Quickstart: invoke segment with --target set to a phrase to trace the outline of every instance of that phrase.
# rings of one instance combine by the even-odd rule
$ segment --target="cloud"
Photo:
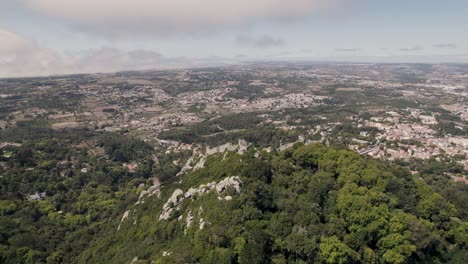
[[[457,45],[453,43],[440,43],[438,44],[434,44],[433,46],[434,48],[449,49],[456,49],[457,47]]]
[[[424,48],[421,46],[414,46],[412,47],[400,48],[400,51],[407,52],[418,51],[422,51]]]
[[[244,59],[248,58],[248,55],[242,54],[238,54],[233,57],[235,59]]]
[[[106,47],[104,47],[97,49],[91,49],[67,54],[64,58],[69,59],[72,63],[70,66],[81,72],[112,72],[124,70],[136,70],[153,69],[162,64],[166,64],[166,58],[157,52],[144,50],[124,51],[118,49]]]
[[[247,46],[257,48],[264,48],[277,47],[285,45],[286,42],[282,39],[280,38],[276,38],[268,35],[264,35],[256,37],[247,35],[241,35],[236,38],[236,43],[243,46]]]
[[[305,17],[328,8],[339,6],[352,0],[253,0],[151,0],[28,0],[20,0],[26,7],[50,17],[62,19],[89,33],[95,33],[101,36],[115,36],[142,35],[209,32],[229,27],[254,23],[258,21],[284,19],[295,19]]]
[[[102,73],[115,72],[129,70],[146,70],[168,68],[175,68],[195,66],[191,61],[185,58],[167,58],[155,52],[142,50],[126,51],[112,48],[104,47],[103,48],[86,50],[70,53],[61,53],[46,49],[39,49],[34,52],[29,52],[29,56],[18,56],[14,59],[6,62],[0,62],[0,77],[46,76],[51,75],[57,75],[81,73]]]
[[[361,50],[362,49],[356,48],[338,48],[334,50],[337,52],[357,52]]]
[[[7,77],[40,76],[81,73],[113,72],[127,70],[143,70],[165,68],[197,66],[194,62],[185,58],[168,58],[154,51],[140,50],[125,51],[113,48],[105,47],[97,49],[90,49],[77,52],[60,52],[38,45],[34,40],[28,39],[10,31],[0,29],[0,67],[0,78]]]
[[[36,44],[29,40],[13,32],[2,29],[0,29],[0,58],[10,57],[10,58],[21,52],[24,52],[33,48]]]

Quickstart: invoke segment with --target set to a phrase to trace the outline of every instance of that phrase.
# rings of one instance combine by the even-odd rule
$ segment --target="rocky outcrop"
[[[242,155],[243,154],[245,153],[250,145],[246,140],[240,139],[238,141],[238,154]]]
[[[190,157],[186,162],[179,173],[178,172],[176,176],[179,176],[192,169],[192,166],[191,165],[193,161],[193,157]]]
[[[232,152],[237,150],[237,153],[242,155],[246,152],[248,148],[251,144],[246,141],[240,138],[237,145],[228,143],[218,146],[211,148],[207,146],[205,150],[205,156],[198,147],[194,149],[192,157],[189,158],[181,169],[176,176],[179,176],[191,170],[196,170],[204,168],[204,164],[208,155],[214,155],[212,154],[222,153],[227,154],[227,152]],[[177,164],[178,165],[178,161]]]
[[[186,221],[187,225],[186,225],[188,229],[190,227],[193,221],[193,216],[191,211],[189,211],[187,217]]]
[[[200,169],[204,168],[204,164],[206,160],[206,156],[202,154],[201,154],[197,151],[193,153],[193,156],[188,159],[180,171],[176,176],[178,176],[182,175],[187,172],[193,169],[194,171]]]
[[[144,198],[154,196],[160,197],[160,183],[158,177],[154,177],[149,179],[152,181],[152,186],[151,186],[146,190],[141,191],[139,197],[137,201],[134,205],[136,206],[140,204],[144,204]],[[124,221],[130,217],[130,209],[123,214],[123,215],[120,222],[118,227],[117,230],[120,230],[121,226]],[[133,210],[133,214],[135,214],[137,210],[137,206]],[[137,219],[135,217],[135,220],[133,224],[136,224]]]
[[[201,156],[197,163],[195,165],[193,169],[196,170],[204,168],[204,164],[206,160],[206,156]]]
[[[211,182],[207,184],[203,184],[196,188],[191,188],[185,193],[180,189],[176,189],[168,200],[163,206],[163,210],[159,217],[159,220],[165,220],[169,219],[170,215],[174,210],[178,210],[180,202],[185,199],[192,199],[196,195],[203,195],[214,190],[218,196],[218,199],[222,200],[221,195],[223,192],[229,188],[233,188],[237,193],[240,193],[243,183],[239,176],[231,176],[233,177],[228,177],[218,182]],[[226,196],[224,199],[225,201],[232,200],[232,196]]]
[[[137,205],[144,202],[143,198],[145,197],[149,197],[155,195],[159,198],[160,196],[160,184],[159,180],[155,177],[154,177],[152,178],[151,178],[153,185],[149,188],[147,190],[143,190],[140,194],[138,200],[135,204],[136,205]]]
[[[129,211],[126,211],[123,215],[118,227],[117,230],[120,230],[122,222],[126,219],[127,219],[129,215]]]
[[[234,151],[239,147],[236,145],[234,145],[230,143],[228,143],[215,147],[212,148],[208,147],[206,149],[206,153],[207,155],[211,155],[219,153],[223,153],[226,151]]]
[[[223,153],[226,151],[233,151],[237,150],[238,154],[244,154],[247,150],[247,149],[250,145],[248,142],[242,139],[239,139],[237,145],[236,145],[229,143],[224,144],[216,147],[210,148],[211,147],[206,147],[206,151],[205,151],[207,155],[210,155],[218,153]]]
[[[220,194],[228,187],[233,187],[238,194],[239,194],[242,183],[239,177],[235,176],[231,177],[228,177],[224,179],[218,183],[213,187],[215,187],[218,194]]]
[[[159,217],[159,220],[163,220],[161,219],[167,220],[174,209],[175,208],[177,208],[182,197],[180,196],[185,193],[180,189],[176,189],[168,200],[163,206],[163,211]]]
[[[200,230],[204,229],[205,224],[206,224],[203,218],[200,218],[199,223],[199,228]]]

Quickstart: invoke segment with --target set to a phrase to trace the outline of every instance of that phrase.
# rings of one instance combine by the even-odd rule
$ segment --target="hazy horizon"
[[[72,0],[68,1],[48,0],[13,0],[0,3],[0,77],[43,76],[82,73],[113,72],[128,70],[136,70],[197,67],[201,65],[214,66],[249,61],[296,61],[382,63],[468,63],[468,25],[466,17],[468,2],[460,0],[438,1],[407,1],[333,0],[295,0],[291,1],[267,0],[248,1],[208,0],[199,1],[133,0],[110,1]]]

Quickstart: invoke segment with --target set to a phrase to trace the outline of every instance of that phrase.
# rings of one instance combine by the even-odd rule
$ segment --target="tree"
[[[340,241],[335,235],[331,237],[322,237],[320,242],[319,249],[319,256],[322,261],[328,264],[338,264],[353,263],[360,260],[359,255],[345,244]]]

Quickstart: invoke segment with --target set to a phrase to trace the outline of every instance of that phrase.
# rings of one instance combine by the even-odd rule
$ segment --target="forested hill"
[[[278,154],[256,153],[253,149],[244,155],[232,154],[211,156],[206,160],[204,169],[194,171],[173,182],[165,182],[160,188],[156,185],[134,205],[129,206],[121,219],[116,220],[106,231],[97,235],[89,247],[75,260],[82,263],[149,263],[153,260],[157,263],[447,263],[463,263],[467,258],[468,219],[461,219],[459,210],[421,180],[412,176],[409,171],[364,158],[350,151],[330,148],[320,145],[307,145],[289,149]]]
[[[97,133],[85,130],[55,132],[41,127],[20,127],[0,133],[2,140],[20,143],[3,149],[0,185],[0,263],[307,263],[465,263],[467,258],[468,229],[465,185],[457,187],[448,179],[441,185],[443,175],[438,176],[439,184],[428,185],[424,175],[414,176],[406,169],[363,157],[348,150],[320,145],[297,145],[278,153],[268,153],[251,147],[246,153],[228,152],[208,156],[202,160],[194,160],[194,168],[176,176],[180,168],[174,165],[174,160],[187,160],[188,154],[161,153],[143,142],[114,134]],[[121,167],[126,162],[140,164],[135,171]]]

